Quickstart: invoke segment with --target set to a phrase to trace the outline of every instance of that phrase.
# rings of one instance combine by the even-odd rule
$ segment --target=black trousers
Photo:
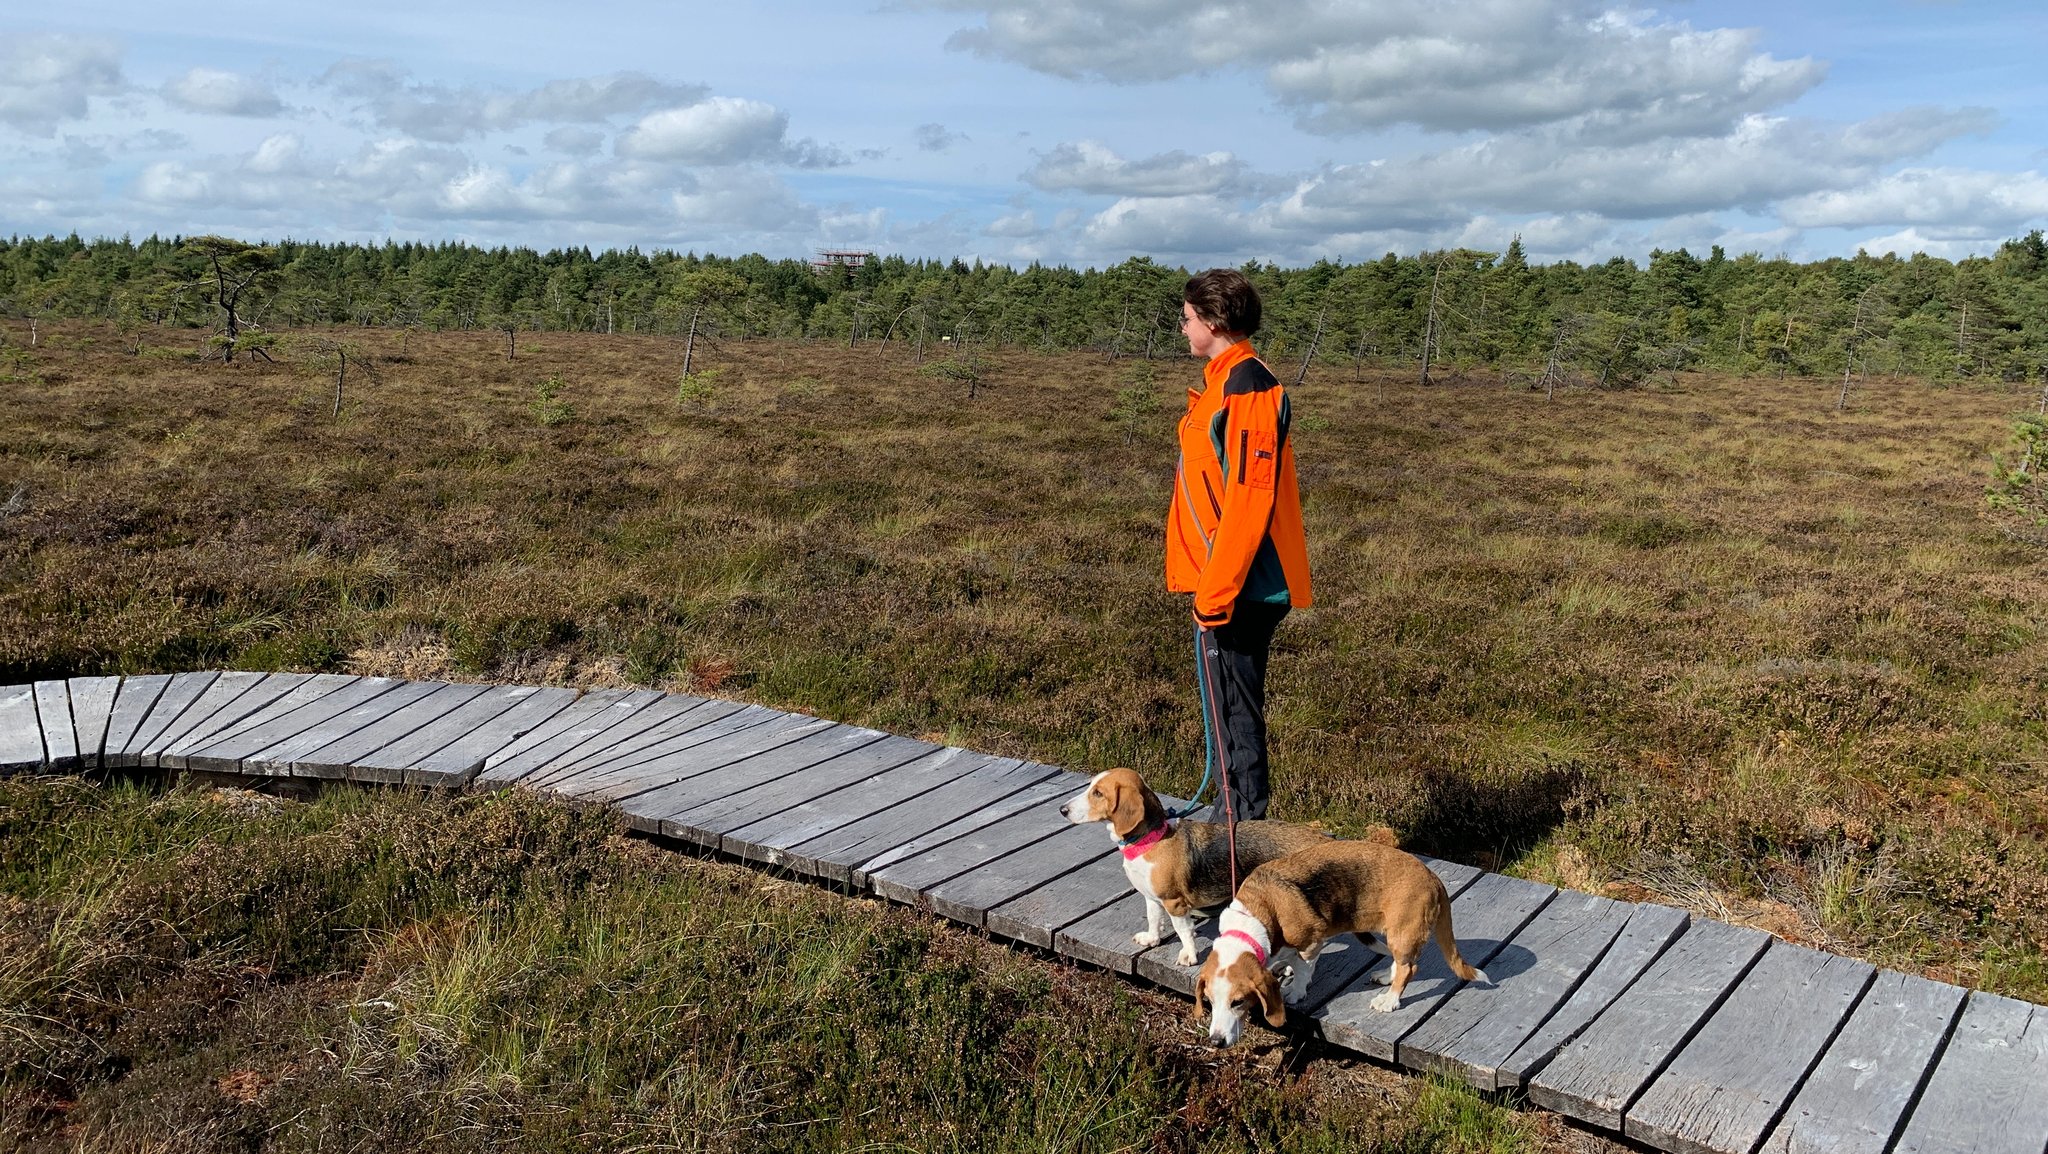
[[[1256,820],[1266,817],[1270,794],[1266,731],[1265,682],[1271,639],[1289,606],[1243,601],[1234,606],[1230,622],[1207,632],[1201,655],[1208,669],[1203,672],[1221,724],[1213,727],[1220,765],[1227,766],[1230,806],[1236,820]],[[1221,790],[1212,809],[1219,819],[1223,813]]]

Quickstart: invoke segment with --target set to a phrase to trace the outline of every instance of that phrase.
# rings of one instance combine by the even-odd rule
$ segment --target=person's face
[[[1230,343],[1224,334],[1199,317],[1191,304],[1183,302],[1182,332],[1188,340],[1191,354],[1206,359],[1228,347]]]

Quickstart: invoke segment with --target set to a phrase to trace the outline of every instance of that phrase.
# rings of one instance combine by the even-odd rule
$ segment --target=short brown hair
[[[1241,271],[1229,268],[1214,268],[1190,277],[1184,291],[1184,301],[1193,307],[1197,316],[1213,326],[1242,337],[1249,337],[1258,331],[1262,318],[1262,303],[1255,287]]]

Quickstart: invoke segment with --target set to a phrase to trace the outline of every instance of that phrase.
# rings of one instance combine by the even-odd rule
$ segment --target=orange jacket
[[[1288,434],[1290,414],[1286,392],[1245,339],[1210,360],[1204,368],[1204,390],[1189,390],[1189,407],[1178,428],[1180,459],[1167,523],[1166,576],[1170,591],[1193,593],[1196,620],[1211,627],[1229,622],[1234,605],[1241,599],[1304,607],[1313,603],[1294,460]]]

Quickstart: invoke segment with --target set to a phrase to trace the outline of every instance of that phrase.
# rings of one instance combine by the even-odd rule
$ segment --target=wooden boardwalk
[[[1143,951],[1131,939],[1144,917],[1102,828],[1067,825],[1056,808],[1085,778],[1059,769],[732,702],[647,691],[499,687],[329,675],[207,673],[78,679],[0,688],[0,775],[136,767],[483,790],[518,787],[615,806],[636,829],[864,890],[1187,994],[1194,971],[1174,965],[1175,941]],[[1416,1070],[1443,1071],[1483,1089],[1519,1089],[1536,1103],[1665,1151],[2048,1153],[2048,1008],[1930,982],[1653,905],[1633,905],[1431,860],[1449,888],[1464,955],[1493,980],[1461,985],[1429,950],[1397,1012],[1371,1011],[1373,953],[1346,937],[1308,965],[1284,950],[1290,1005],[1330,1042]]]

